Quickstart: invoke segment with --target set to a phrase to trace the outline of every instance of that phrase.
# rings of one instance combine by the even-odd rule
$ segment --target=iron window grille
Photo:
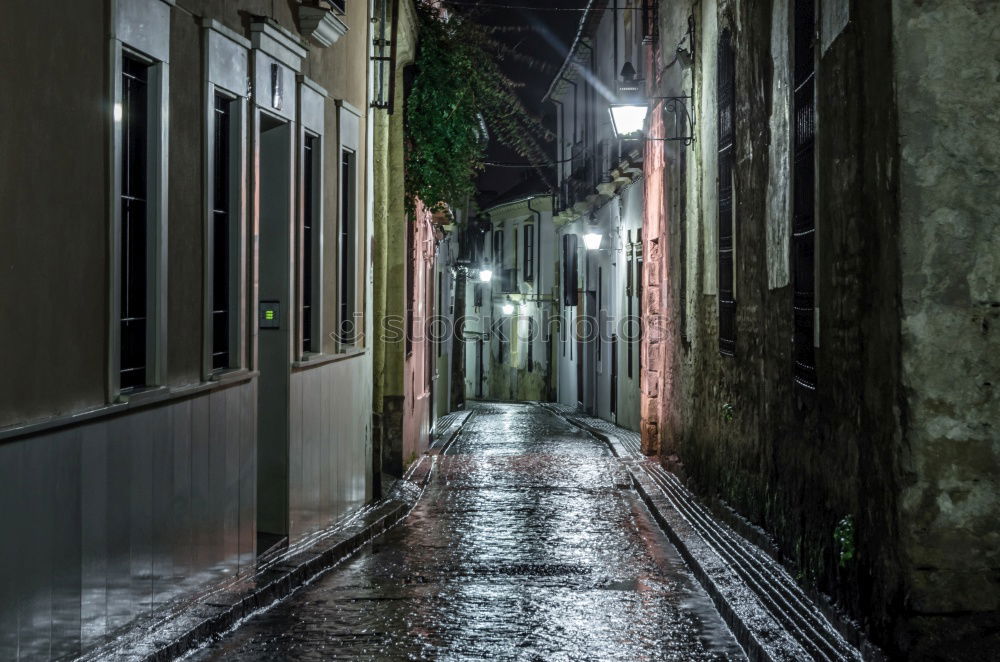
[[[301,323],[301,350],[303,354],[316,352],[320,350],[314,338],[316,279],[314,259],[316,244],[315,230],[317,230],[316,223],[317,170],[316,166],[319,155],[319,137],[306,134],[303,143],[303,209],[301,222],[302,248],[302,263],[301,270],[302,286]]]
[[[734,296],[734,219],[733,194],[735,135],[735,57],[731,32],[727,29],[720,35],[718,47],[718,264],[719,348],[721,355],[734,356],[736,344],[736,302]]]
[[[688,312],[687,308],[688,294],[687,254],[688,250],[687,229],[687,193],[686,189],[687,173],[687,149],[682,146],[679,151],[677,187],[678,213],[678,232],[679,258],[678,262],[679,272],[679,315],[680,333],[682,341],[688,342]]]
[[[643,321],[644,316],[643,291],[643,281],[644,277],[643,268],[644,261],[643,252],[643,246],[642,231],[640,227],[636,232],[635,257],[635,278],[638,306],[638,310],[639,324],[637,338],[639,345],[639,349],[637,357],[637,364],[639,373],[641,374],[642,368],[642,341],[644,332]]]
[[[122,60],[121,164],[120,291],[120,349],[119,384],[122,391],[148,385],[149,352],[148,348],[149,286],[148,264],[150,259],[148,247],[150,228],[148,208],[149,110],[149,64],[124,54]]]
[[[232,292],[232,239],[233,235],[231,205],[232,184],[231,165],[231,126],[232,122],[231,99],[217,92],[214,99],[213,183],[212,220],[212,370],[220,370],[232,367],[231,354]]]
[[[629,379],[633,379],[634,339],[633,321],[634,309],[633,299],[634,293],[634,277],[633,273],[634,261],[634,256],[632,238],[632,231],[628,229],[627,236],[626,290],[627,323],[629,326],[629,333],[626,344],[627,364],[626,372]]]
[[[796,384],[809,390],[815,389],[817,381],[814,340],[815,332],[815,133],[815,7],[812,0],[796,0],[794,10],[794,134],[792,260],[793,288],[793,343],[794,379]]]
[[[355,184],[356,180],[356,154],[346,149],[342,151],[341,162],[340,269],[339,268],[340,294],[340,335],[342,345],[352,345],[357,342],[359,331],[356,327],[356,249],[357,245]]]

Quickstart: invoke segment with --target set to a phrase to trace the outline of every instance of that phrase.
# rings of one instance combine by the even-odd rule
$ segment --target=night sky
[[[565,59],[576,33],[582,11],[552,11],[552,9],[582,9],[588,4],[586,0],[483,0],[477,1],[457,0],[452,4],[459,11],[466,6],[479,6],[480,22],[488,25],[524,27],[522,31],[502,34],[501,39],[539,62],[539,67],[531,68],[509,59],[501,63],[510,79],[525,84],[520,92],[524,105],[533,113],[546,119],[550,129],[555,130],[553,105],[541,103],[552,79]],[[481,202],[488,201],[492,194],[501,193],[517,183],[525,176],[537,178],[538,174],[530,168],[488,167],[478,181]],[[525,163],[524,159],[492,140],[487,155],[487,161],[506,163]],[[550,155],[554,153],[554,142],[545,146]],[[541,9],[527,9],[523,7],[538,7]]]

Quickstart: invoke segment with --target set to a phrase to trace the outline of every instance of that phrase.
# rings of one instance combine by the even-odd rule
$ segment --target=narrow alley
[[[628,475],[602,442],[572,426],[539,405],[479,403],[461,434],[439,458],[439,467],[415,509],[399,525],[345,565],[337,567],[289,598],[193,656],[197,660],[267,660],[280,658],[297,660],[358,659],[466,659],[737,660],[745,657],[711,601],[629,486]]]

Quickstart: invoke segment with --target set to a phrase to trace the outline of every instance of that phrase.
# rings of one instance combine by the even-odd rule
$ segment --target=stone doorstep
[[[749,550],[748,557],[766,571],[759,574],[756,588],[750,585],[716,549],[716,543],[706,539],[685,514],[681,512],[654,478],[656,472],[667,473],[662,467],[636,454],[612,432],[588,424],[586,415],[556,407],[544,406],[571,424],[588,432],[606,443],[627,468],[637,492],[711,597],[751,660],[784,661],[817,659],[808,649],[824,648],[827,653],[819,659],[852,660],[882,660],[881,653],[866,646],[864,655],[840,637],[815,603],[803,594],[794,596],[793,601],[803,602],[802,609],[774,610],[773,604],[786,601],[790,590],[777,582],[759,581],[764,575],[779,576],[787,573],[771,557],[718,522],[713,523],[733,535],[742,548]],[[794,637],[789,629],[797,619],[801,624],[804,613],[813,624],[819,622],[827,634],[824,643],[816,644],[807,634]],[[685,490],[681,497],[693,505],[696,497]],[[829,653],[830,638],[836,642],[837,653]],[[774,615],[775,610],[781,615],[780,619]]]
[[[86,661],[123,660],[153,662],[172,660],[195,649],[212,637],[238,627],[246,619],[265,610],[350,557],[360,549],[406,517],[416,504],[436,467],[436,458],[424,454],[409,470],[405,479],[398,481],[388,497],[362,508],[360,512],[324,532],[316,543],[304,550],[292,550],[274,559],[253,577],[238,582],[242,590],[227,587],[185,604],[174,604],[169,611],[142,617],[124,633],[118,633],[113,641],[78,658]]]

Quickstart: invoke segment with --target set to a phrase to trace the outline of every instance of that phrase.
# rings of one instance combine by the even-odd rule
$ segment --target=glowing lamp
[[[487,283],[491,282],[493,275],[492,270],[488,269],[481,269],[479,272],[479,280],[482,282]]]
[[[616,104],[610,106],[610,111],[613,129],[617,137],[621,138],[642,132],[645,125],[646,116],[648,112],[648,106],[636,104]]]
[[[583,241],[587,250],[595,250],[599,249],[602,241],[602,234],[598,232],[590,232],[583,235]]]

